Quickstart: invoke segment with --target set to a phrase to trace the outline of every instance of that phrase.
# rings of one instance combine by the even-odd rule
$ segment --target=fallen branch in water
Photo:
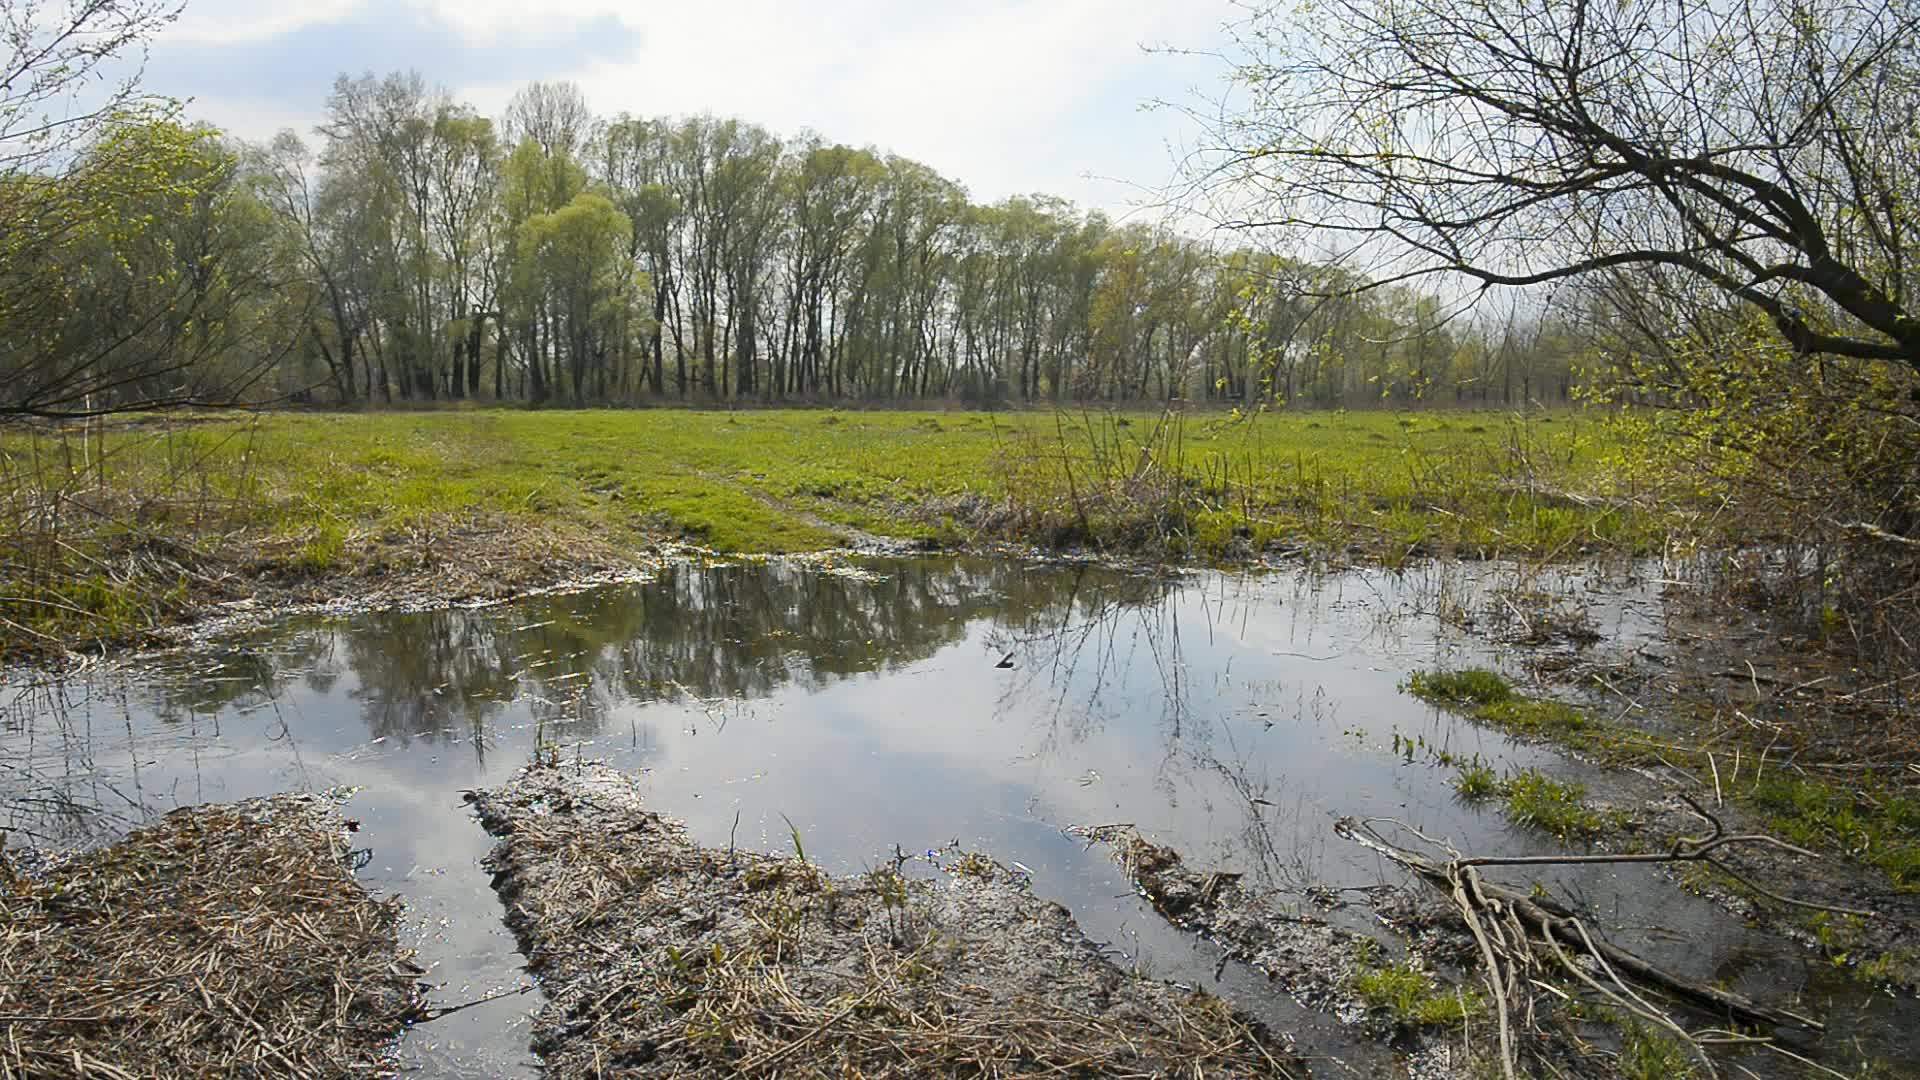
[[[1682,796],[1694,812],[1713,827],[1712,835],[1700,839],[1680,838],[1667,852],[1626,855],[1469,857],[1401,822],[1390,819],[1341,819],[1335,832],[1408,869],[1446,894],[1471,934],[1486,967],[1484,974],[1498,1014],[1503,1071],[1510,1080],[1518,1074],[1513,1028],[1522,973],[1546,957],[1617,1007],[1679,1035],[1694,1051],[1710,1076],[1718,1075],[1700,1040],[1634,989],[1630,982],[1660,991],[1704,1009],[1749,1024],[1823,1031],[1825,1026],[1813,1018],[1765,1005],[1736,993],[1675,975],[1593,935],[1576,913],[1546,896],[1521,892],[1484,879],[1483,867],[1700,862],[1716,867],[1771,898],[1800,906],[1866,915],[1871,914],[1795,900],[1752,885],[1713,856],[1732,844],[1765,844],[1813,858],[1813,853],[1764,835],[1729,835],[1720,821],[1691,799]],[[1388,822],[1451,856],[1435,859],[1388,841],[1373,825]],[[1585,955],[1608,983],[1575,960]]]

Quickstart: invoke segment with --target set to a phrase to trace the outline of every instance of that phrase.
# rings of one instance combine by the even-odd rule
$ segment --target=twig
[[[415,1025],[431,1022],[450,1015],[506,998],[524,995],[535,989],[534,985],[528,984],[511,990],[494,993],[456,1005],[428,1010],[418,1019],[414,1021]]]
[[[1684,979],[1605,942],[1592,942],[1596,957],[1642,981],[1717,1011],[1727,1012],[1750,1022],[1784,1027],[1801,1026],[1821,1032],[1825,1026],[1810,1018],[1766,1006],[1736,993]],[[1449,890],[1454,875],[1472,867],[1488,865],[1538,865],[1595,861],[1699,861],[1680,857],[1583,857],[1514,859],[1457,859],[1442,864],[1391,844],[1366,825],[1348,817],[1335,824],[1336,833],[1410,869],[1432,883]],[[1479,888],[1486,898],[1499,901],[1545,934],[1557,936],[1576,947],[1586,946],[1571,912],[1548,900],[1482,881]],[[1708,852],[1739,837],[1713,837],[1700,845]],[[1718,822],[1703,811],[1719,832]]]

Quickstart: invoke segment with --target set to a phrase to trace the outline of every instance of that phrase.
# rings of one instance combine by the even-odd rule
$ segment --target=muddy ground
[[[1007,871],[982,856],[961,859],[957,871],[921,878],[892,865],[858,877],[833,877],[803,859],[697,846],[680,825],[644,808],[635,780],[601,766],[537,765],[501,789],[470,796],[484,826],[501,838],[490,862],[508,919],[549,999],[535,1022],[535,1047],[554,1076],[905,1076],[909,1075],[1254,1076],[1304,1075],[1281,1041],[1213,996],[1123,973],[1084,937],[1064,908],[1041,900]]]
[[[1484,1040],[1478,1048],[1461,1032],[1488,1025],[1482,995],[1468,969],[1474,961],[1472,940],[1420,886],[1383,885],[1356,895],[1309,889],[1298,893],[1252,887],[1238,874],[1192,868],[1179,853],[1125,829],[1082,833],[1090,842],[1107,843],[1154,910],[1177,926],[1206,938],[1222,949],[1225,956],[1265,975],[1276,989],[1307,1008],[1331,1014],[1368,1037],[1392,1045],[1406,1075],[1430,1080],[1497,1074],[1499,1067]],[[1558,1033],[1541,1030],[1528,1048],[1531,1059],[1557,1075],[1614,1075],[1600,1063],[1586,1060]],[[1364,912],[1359,918],[1340,918],[1352,907]]]
[[[1715,618],[1680,621],[1663,647],[1604,662],[1581,659],[1542,675],[1541,690],[1582,703],[1601,724],[1570,746],[1549,735],[1541,739],[1567,754],[1607,767],[1605,800],[1630,818],[1629,829],[1599,836],[1598,847],[1613,852],[1668,850],[1675,842],[1724,834],[1784,838],[1801,850],[1767,842],[1735,843],[1715,853],[1715,868],[1681,862],[1663,869],[1666,876],[1741,918],[1782,933],[1859,971],[1873,965],[1873,980],[1908,995],[1920,989],[1920,887],[1887,873],[1876,845],[1900,845],[1912,828],[1892,815],[1890,803],[1920,799],[1920,762],[1914,750],[1920,716],[1902,696],[1902,685],[1778,632],[1769,621],[1719,610]],[[1801,786],[1801,797],[1850,803],[1825,823],[1754,797],[1762,777]],[[1843,832],[1855,817],[1883,822],[1874,831]],[[1611,743],[1613,731],[1649,737]]]
[[[354,878],[346,825],[331,798],[292,796],[180,810],[106,847],[57,859],[0,853],[0,1078],[258,1077],[371,1076],[390,1071],[392,1048],[407,1024],[420,1017],[420,973],[399,943],[399,903],[371,899]]]

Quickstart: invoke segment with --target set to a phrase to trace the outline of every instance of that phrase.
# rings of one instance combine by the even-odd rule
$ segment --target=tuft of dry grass
[[[388,1071],[391,1047],[406,1024],[420,1016],[418,970],[398,945],[398,902],[373,900],[353,878],[341,823],[327,799],[286,795],[267,800],[178,811],[110,846],[77,855],[28,877],[0,858],[0,1078],[291,1077],[377,1075]]]
[[[1279,1041],[1213,997],[1123,973],[1099,954],[1062,908],[1042,901],[984,857],[966,860],[967,871],[929,881],[887,865],[859,877],[837,878],[801,859],[701,848],[676,823],[643,809],[632,780],[601,766],[536,766],[502,789],[473,796],[483,823],[503,839],[490,860],[513,928],[551,1001],[536,1021],[534,1046],[553,1075],[690,1076],[1282,1076],[1296,1068]]]

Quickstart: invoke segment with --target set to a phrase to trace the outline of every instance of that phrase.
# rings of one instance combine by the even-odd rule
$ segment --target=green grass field
[[[8,563],[5,619],[30,629],[115,605],[114,596],[192,592],[192,581],[148,580],[196,557],[242,559],[250,574],[347,576],[412,545],[452,552],[474,536],[546,537],[548,553],[577,541],[619,551],[667,538],[735,554],[829,549],[865,534],[956,546],[1000,542],[1194,561],[1232,561],[1278,548],[1337,551],[1394,562],[1422,554],[1562,558],[1595,548],[1638,549],[1657,543],[1658,525],[1621,498],[1618,436],[1601,414],[1367,413],[1228,415],[653,410],[564,412],[491,411],[151,418],[113,423],[102,432],[11,433],[0,438],[0,487],[19,547]],[[157,545],[176,554],[149,567],[124,554]]]

